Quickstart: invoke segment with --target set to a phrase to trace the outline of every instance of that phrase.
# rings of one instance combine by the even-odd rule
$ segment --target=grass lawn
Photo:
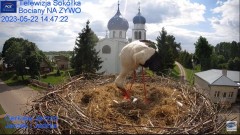
[[[180,70],[177,65],[174,65],[174,67],[170,75],[170,76],[174,78],[179,79],[180,71]]]
[[[68,79],[68,73],[64,71],[61,71],[61,75],[59,76],[56,75],[56,71],[57,72],[55,69],[54,71],[49,73],[46,75],[41,75],[40,81],[42,82],[49,83],[53,85],[61,84],[62,83]],[[40,91],[44,89],[37,87],[30,84],[27,86],[35,90]]]
[[[25,85],[26,85],[31,88],[35,90],[43,90],[40,88],[36,87],[29,84],[27,80],[30,76],[25,75],[24,78],[25,79],[23,82],[21,77],[17,77],[15,73],[16,72],[8,72],[4,73],[0,73],[0,77],[4,82],[6,84],[10,86]],[[52,71],[54,72],[49,73],[46,75],[42,75],[40,79],[40,81],[52,84],[53,85],[60,84],[62,83],[69,77],[68,72],[63,71],[59,71],[61,72],[61,75],[59,76],[56,75],[56,70]],[[71,74],[71,70],[67,70],[70,72]]]
[[[5,84],[9,85],[10,86],[25,85],[27,84],[27,78],[30,76],[24,76],[24,80],[23,81],[21,77],[17,77],[15,73],[16,72],[7,72],[5,73],[0,73],[0,77],[2,81],[3,80]]]
[[[0,118],[0,134],[11,134],[16,130],[12,128],[5,128],[5,127],[7,124],[7,123],[4,118]],[[0,115],[5,114],[5,112],[1,106],[0,104]],[[11,124],[11,123],[8,122],[8,124]]]
[[[200,68],[201,67],[197,66],[196,67],[193,71],[193,69],[184,68],[186,73],[187,79],[187,81],[191,84],[195,83],[194,82],[194,73],[199,72],[200,72]]]
[[[53,72],[47,75],[46,77],[42,76],[40,80],[40,81],[48,83],[53,84],[53,85],[63,83],[68,77],[64,71],[61,71],[61,75],[59,76],[56,75],[56,72]]]

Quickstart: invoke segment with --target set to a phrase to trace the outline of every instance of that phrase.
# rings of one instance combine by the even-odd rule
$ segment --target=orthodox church
[[[120,71],[120,65],[119,54],[122,49],[125,45],[129,43],[126,36],[127,31],[129,28],[129,24],[127,20],[122,16],[120,11],[119,8],[119,2],[118,4],[118,8],[116,14],[108,21],[108,25],[107,25],[109,32],[109,37],[107,34],[105,38],[104,38],[100,40],[97,44],[95,50],[99,51],[99,55],[104,63],[101,64],[102,68],[97,72],[105,72],[105,74],[118,74]],[[132,30],[132,41],[142,39],[142,40],[146,39],[146,31],[145,26],[146,20],[141,14],[140,9],[140,5],[138,11],[138,12],[134,18],[133,19],[134,27]]]

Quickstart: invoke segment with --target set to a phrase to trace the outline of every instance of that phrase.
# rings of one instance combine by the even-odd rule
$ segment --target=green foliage
[[[211,62],[210,59],[212,53],[213,47],[208,43],[207,39],[201,36],[200,36],[197,42],[195,44],[194,42],[195,48],[195,54],[200,63],[201,67],[201,70],[207,70],[211,68],[210,63]]]
[[[228,62],[228,69],[233,70],[235,70],[240,71],[240,58],[238,57],[233,58],[235,59],[230,59]]]
[[[240,68],[239,62],[240,54],[240,42],[232,41],[232,43],[228,42],[222,42],[216,45],[214,48],[213,54],[211,56],[211,68],[220,69],[238,70],[239,72]]]
[[[61,73],[59,69],[58,68],[56,75],[57,76],[61,76]]]
[[[232,41],[232,43],[228,42],[222,42],[216,45],[215,49],[214,47],[215,52],[217,55],[221,55],[225,57],[225,59],[228,60],[232,58],[233,60],[236,57],[240,57],[240,42],[237,43],[236,41]],[[228,61],[224,61],[226,62]]]
[[[28,83],[28,81],[26,79],[29,77],[25,75],[24,78],[26,80],[19,79],[19,77],[14,73],[16,72],[4,72],[6,73],[1,73],[0,76],[1,80],[3,80],[5,84],[9,85],[7,86],[11,86],[24,85]]]
[[[3,48],[2,55],[4,59],[4,63],[8,65],[8,67],[14,67],[18,76],[22,76],[22,79],[24,79],[23,75],[28,74],[33,78],[37,78],[37,76],[41,75],[39,74],[40,68],[40,64],[46,57],[37,47],[35,44],[35,43],[29,41],[22,38],[16,38],[12,37],[5,42]]]
[[[42,52],[46,55],[60,55],[67,56],[71,56],[71,55],[73,51],[50,51],[46,52]]]
[[[188,68],[184,68],[184,69],[186,73],[186,78],[187,80],[191,85],[194,84],[194,74],[201,71],[200,66],[201,65],[196,65],[195,67],[191,69]]]
[[[76,45],[74,49],[71,61],[71,65],[74,69],[76,74],[87,73],[94,73],[102,67],[100,65],[102,62],[98,54],[100,52],[96,52],[95,48],[94,48],[98,40],[97,36],[94,33],[89,26],[90,21],[87,21],[86,26],[86,28],[83,28],[82,32],[78,34],[75,44]]]
[[[3,118],[1,119],[0,120],[0,134],[11,134],[15,133],[13,132],[17,133],[19,132],[15,132],[16,130],[15,128],[5,128],[5,126],[7,126],[9,124],[14,124],[7,118]],[[3,110],[3,109],[0,103],[0,115],[5,114],[7,113]],[[7,122],[6,120],[7,119]]]
[[[168,69],[173,69],[174,65],[174,62],[178,56],[179,53],[181,49],[180,43],[176,43],[175,41],[175,37],[172,35],[167,35],[167,32],[163,27],[162,30],[156,40],[157,40],[157,44],[159,51],[160,56],[161,54],[161,58],[159,62],[162,64],[161,69],[159,69],[159,73],[166,73],[170,70]]]
[[[180,76],[180,71],[179,67],[175,64],[174,63],[174,68],[172,70],[170,74],[170,76],[176,79],[179,79],[180,78],[179,74]]]
[[[188,53],[185,49],[184,51],[181,51],[179,55],[178,61],[186,68],[191,68],[189,69],[193,68],[193,64],[192,66],[193,62],[192,64],[193,54]]]

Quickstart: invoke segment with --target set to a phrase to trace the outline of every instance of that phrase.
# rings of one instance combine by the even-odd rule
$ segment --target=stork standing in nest
[[[122,91],[124,98],[129,100],[130,99],[130,95],[129,91],[130,91],[136,77],[136,72],[135,70],[140,66],[142,66],[142,82],[144,86],[144,91],[145,101],[147,101],[146,96],[145,80],[144,75],[143,67],[148,68],[153,71],[158,71],[158,70],[160,67],[160,56],[157,49],[155,49],[151,46],[153,42],[152,42],[148,40],[138,40],[133,42],[132,42],[123,47],[119,55],[120,59],[121,70],[115,81],[115,85]],[[130,89],[128,90],[125,89],[124,84],[127,75],[133,72],[133,79],[131,83]],[[156,48],[157,48],[156,46],[154,47]]]

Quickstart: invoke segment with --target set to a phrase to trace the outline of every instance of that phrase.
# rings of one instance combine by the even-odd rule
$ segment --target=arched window
[[[115,31],[113,31],[113,38],[115,38]]]
[[[102,52],[104,54],[110,54],[111,53],[111,49],[109,45],[105,45],[104,47],[103,45]]]
[[[146,39],[146,32],[144,32],[144,39]]]
[[[138,35],[136,30],[134,33],[135,40],[136,39],[138,39]]]
[[[122,38],[122,31],[119,32],[119,37]]]
[[[139,39],[141,39],[141,31],[139,31]]]

